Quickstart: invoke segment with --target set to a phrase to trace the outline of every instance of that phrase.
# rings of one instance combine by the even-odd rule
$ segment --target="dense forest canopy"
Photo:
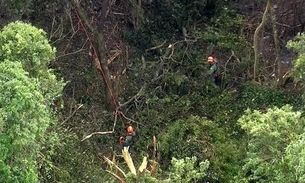
[[[189,0],[112,0],[88,1],[74,0],[34,1],[5,0],[0,3],[0,28],[0,123],[0,182],[8,183],[19,182],[122,182],[208,182],[213,183],[250,182],[305,182],[304,143],[304,79],[305,57],[304,35],[305,19],[304,14],[305,0],[263,0]],[[133,143],[128,152],[119,145],[120,137],[125,137],[128,124],[134,128]],[[208,63],[208,57],[212,57],[213,62]],[[212,65],[218,72],[211,72]]]

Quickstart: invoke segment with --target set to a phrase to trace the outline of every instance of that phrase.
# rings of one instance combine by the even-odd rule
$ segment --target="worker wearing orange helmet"
[[[214,59],[212,56],[209,56],[207,60],[209,61],[207,62],[213,64],[215,60]]]
[[[211,80],[216,84],[220,81],[219,75],[219,71],[218,64],[215,58],[211,56],[210,55],[207,59],[208,63],[210,64],[209,75],[211,76]]]
[[[135,135],[135,133],[133,127],[129,124],[126,129],[126,134],[125,138],[121,136],[119,140],[119,144],[121,145],[122,149],[124,149],[124,147],[128,147],[129,153],[131,148],[131,147],[133,144],[134,143],[133,138]]]

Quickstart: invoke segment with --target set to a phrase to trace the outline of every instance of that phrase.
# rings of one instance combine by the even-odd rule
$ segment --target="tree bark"
[[[276,76],[278,80],[278,86],[282,86],[283,84],[282,72],[281,65],[281,61],[279,60],[280,56],[280,49],[278,35],[278,30],[276,24],[276,16],[275,12],[274,7],[270,7],[271,21],[272,22],[273,36],[275,47],[275,68]],[[271,2],[272,4],[272,0],[270,0]]]
[[[111,78],[111,73],[109,69],[106,57],[106,53],[104,37],[104,27],[107,17],[107,11],[109,7],[108,8],[109,5],[108,0],[102,0],[102,6],[101,13],[96,17],[96,21],[94,21],[90,22],[90,18],[86,15],[85,11],[82,9],[78,3],[74,3],[76,4],[76,9],[80,17],[90,31],[92,32],[94,41],[92,41],[93,45],[93,59],[98,70],[103,79],[105,86],[105,92],[107,100],[106,105],[105,107],[109,109],[110,110],[114,108],[115,110],[117,107],[117,103],[115,94],[113,91],[113,84]]]
[[[267,4],[263,15],[262,20],[258,27],[256,29],[254,35],[253,42],[255,58],[254,62],[253,71],[253,80],[256,81],[258,73],[258,69],[259,55],[258,40],[259,42],[259,34],[261,30],[264,26],[267,20],[267,15],[269,8],[270,10],[271,2],[273,0],[267,0]]]

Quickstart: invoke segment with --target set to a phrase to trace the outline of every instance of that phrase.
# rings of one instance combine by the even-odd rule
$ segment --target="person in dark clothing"
[[[208,60],[208,62],[210,65],[209,74],[212,82],[213,82],[217,85],[219,84],[221,80],[220,75],[218,64],[217,60],[215,59],[211,56],[209,56],[207,62]]]
[[[129,125],[126,130],[127,130],[127,133],[125,138],[121,136],[119,142],[121,146],[122,149],[124,149],[124,147],[128,147],[129,153],[131,152],[131,146],[132,146],[134,142],[133,139],[135,135],[135,133],[133,127],[130,125]]]

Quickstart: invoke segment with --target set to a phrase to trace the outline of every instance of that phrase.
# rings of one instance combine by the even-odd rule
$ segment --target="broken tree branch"
[[[106,157],[104,156],[103,155],[104,160],[110,165],[113,166],[122,173],[123,176],[126,177],[126,175],[123,170],[119,167],[112,161]]]
[[[119,113],[119,111],[116,111],[115,113],[115,117],[113,125],[112,131],[98,132],[94,132],[89,135],[85,136],[81,141],[83,141],[93,136],[94,135],[98,135],[96,134],[102,135],[114,133],[116,124],[117,122],[117,117]]]
[[[147,157],[145,156],[144,158],[143,156],[143,160],[141,165],[138,170],[140,171],[138,172],[144,173],[146,170],[148,161],[147,163]]]
[[[149,51],[157,49],[163,46],[166,42],[165,40],[162,44],[149,48],[145,50],[146,52]]]
[[[81,141],[83,141],[93,136],[94,135],[98,135],[96,134],[102,135],[114,133],[114,131],[106,131],[104,132],[94,132],[89,135],[85,136]]]
[[[107,170],[106,169],[107,172],[113,175],[116,179],[122,183],[126,183],[126,181],[114,173]]]
[[[153,160],[153,161],[152,165],[150,165],[151,171],[150,169],[150,174],[152,177],[157,167],[158,163],[157,162]]]
[[[129,153],[128,149],[129,149],[128,147],[124,147],[123,151],[122,149],[122,154],[125,161],[127,163],[128,167],[132,174],[137,175],[135,167],[133,163],[133,161]]]

